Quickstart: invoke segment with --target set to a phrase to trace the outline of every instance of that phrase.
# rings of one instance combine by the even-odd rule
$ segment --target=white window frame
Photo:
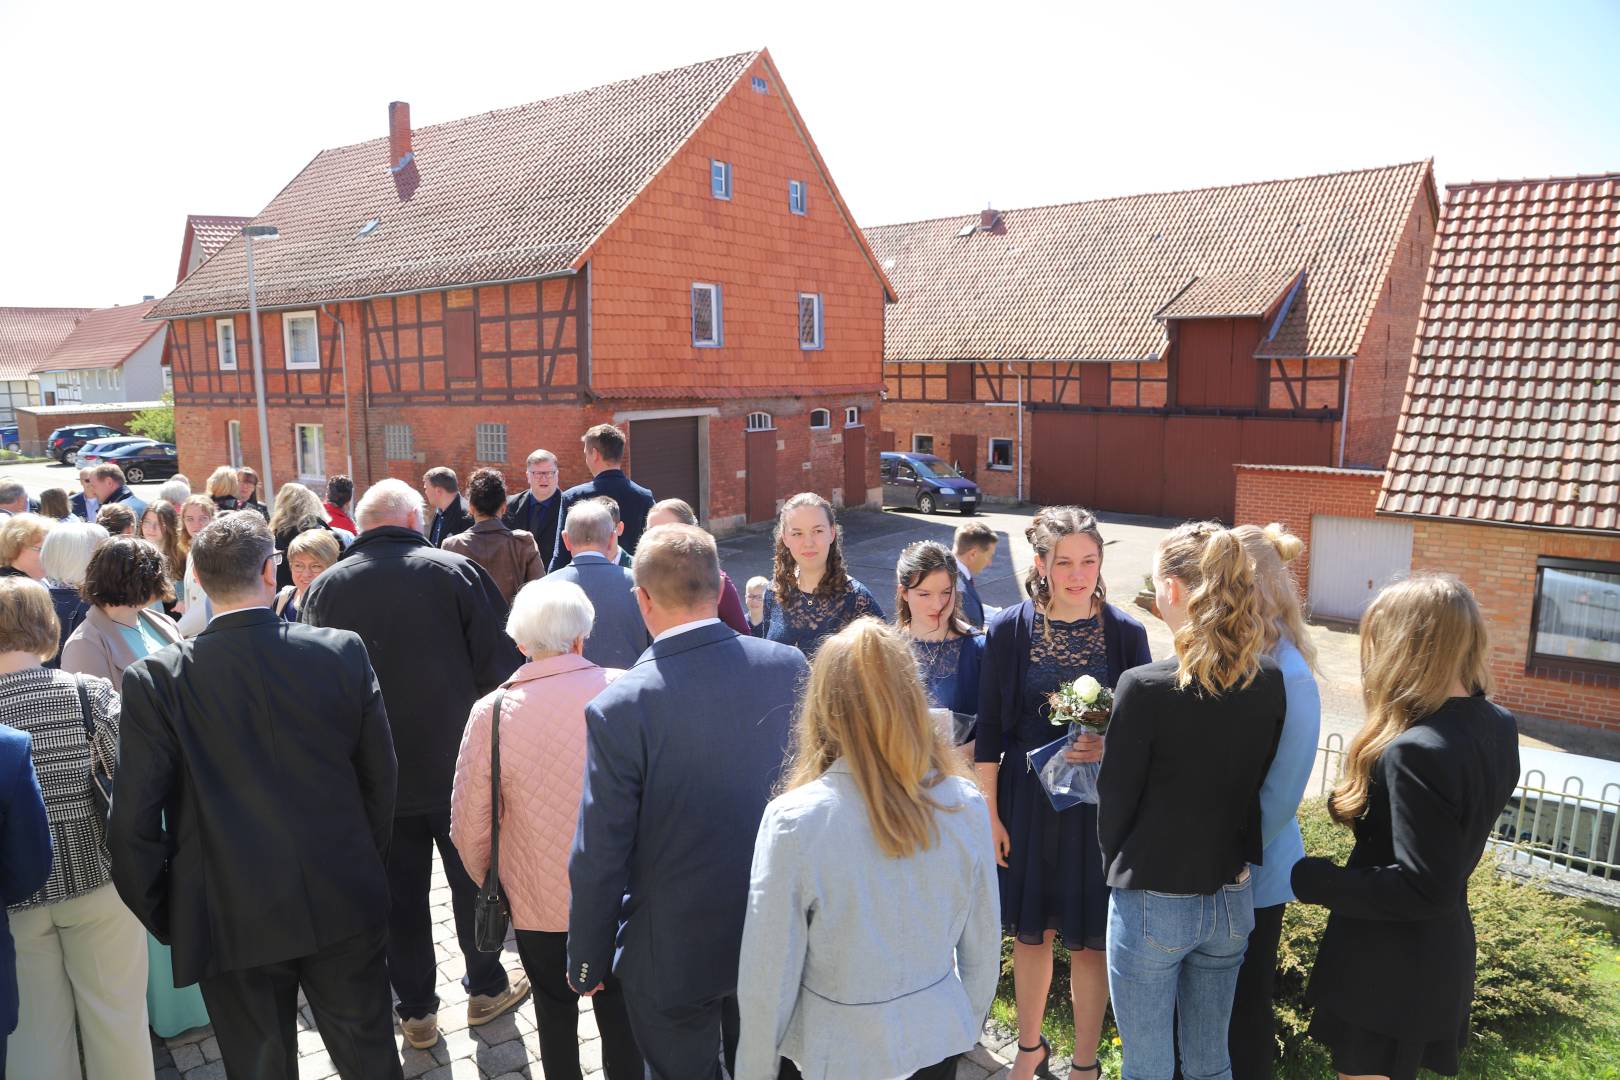
[[[807,293],[800,292],[798,296],[797,317],[796,323],[800,349],[806,351],[819,351],[824,349],[824,308],[821,294]],[[804,307],[807,300],[814,304],[814,341],[807,344],[804,338]]]
[[[830,429],[830,410],[823,408],[818,408],[811,411],[809,418],[809,422],[811,430],[826,430]],[[822,418],[821,422],[817,424],[817,416],[819,413]]]
[[[294,423],[294,434],[295,467],[300,480],[325,480],[326,476],[324,458],[324,424],[314,424]],[[313,443],[315,460],[311,462],[304,455],[304,433],[308,429],[315,433]]]
[[[750,432],[774,430],[774,420],[771,413],[760,411],[747,413],[745,430]]]
[[[233,468],[239,468],[243,465],[241,428],[241,421],[232,419],[227,422],[228,463]]]
[[[384,424],[383,428],[385,447],[385,460],[414,461],[414,433],[410,424]]]
[[[846,406],[845,413],[845,427],[852,427],[863,426],[860,416],[860,407],[856,405]]]
[[[1015,449],[1014,438],[991,437],[988,441],[989,456],[987,458],[986,467],[995,471],[1014,471]],[[1006,444],[1008,451],[1008,464],[1004,465],[994,464],[994,450],[997,443]]]
[[[315,310],[308,311],[284,312],[281,319],[283,336],[284,366],[286,370],[320,370],[320,347],[318,314]],[[313,362],[294,362],[292,347],[292,323],[308,319],[314,328],[315,356]]]
[[[710,189],[712,197],[723,201],[731,201],[733,192],[732,163],[715,159],[710,159]]]
[[[93,384],[95,389],[99,390],[105,388],[103,384],[103,371],[100,369],[96,369],[93,374]]]
[[[223,371],[238,371],[237,347],[234,319],[217,319],[215,323],[215,328],[219,365],[219,369]],[[222,331],[229,329],[230,353],[228,363],[224,344],[226,339]]]
[[[694,282],[691,287],[691,324],[693,346],[697,348],[720,348],[724,344],[722,289],[719,284]],[[697,296],[700,290],[707,291],[711,297],[711,324],[712,336],[707,339],[699,339],[697,330],[696,317]]]
[[[507,460],[508,446],[508,427],[505,423],[489,422],[480,422],[475,425],[475,460],[486,463],[505,464]],[[497,457],[495,444],[498,439],[499,451]]]
[[[913,433],[912,438],[912,445],[911,452],[918,454],[926,454],[931,455],[935,453],[934,446],[934,436],[930,433]],[[920,448],[917,440],[925,438],[929,440],[929,445],[927,449]]]
[[[789,204],[790,212],[796,215],[803,216],[807,214],[807,183],[801,180],[789,179]]]
[[[111,385],[113,389],[122,389],[122,384],[121,367],[112,369],[110,375]]]

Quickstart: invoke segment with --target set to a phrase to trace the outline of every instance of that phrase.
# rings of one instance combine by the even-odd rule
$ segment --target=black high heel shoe
[[[1054,1074],[1050,1071],[1051,1047],[1043,1033],[1036,1045],[1028,1047],[1018,1044],[1019,1053],[1033,1053],[1037,1051],[1044,1051],[1044,1055],[1041,1061],[1036,1067],[1033,1075],[1040,1080],[1055,1080]]]

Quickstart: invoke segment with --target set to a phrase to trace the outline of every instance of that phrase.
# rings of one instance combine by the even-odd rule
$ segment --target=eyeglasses
[[[286,555],[284,551],[278,549],[273,551],[269,557],[274,566],[279,568],[285,560]]]

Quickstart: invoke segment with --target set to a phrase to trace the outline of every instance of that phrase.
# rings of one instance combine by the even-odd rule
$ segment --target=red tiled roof
[[[1438,228],[1406,396],[1378,508],[1382,512],[1567,530],[1620,530],[1620,175],[1451,185]]]
[[[32,372],[58,371],[114,368],[120,365],[155,335],[163,332],[162,324],[143,320],[155,306],[154,301],[137,304],[92,310],[82,315],[73,331],[51,352],[33,365]]]
[[[177,281],[185,278],[193,250],[199,254],[199,261],[204,261],[220,250],[253,219],[247,217],[188,215]]]
[[[46,308],[0,307],[0,380],[21,380],[29,378],[36,363],[48,356],[73,330],[79,317],[93,310],[89,308]]]
[[[760,53],[748,52],[523,105],[413,130],[413,161],[397,176],[390,171],[388,137],[320,152],[253,221],[278,227],[280,239],[255,245],[255,279],[260,306],[280,307],[479,283],[533,278],[570,271],[576,260],[669,160]],[[164,318],[246,308],[244,242],[235,237],[158,304],[154,315]],[[374,218],[377,226],[363,237],[360,230]]]
[[[963,233],[979,215],[870,228],[865,231],[901,297],[886,313],[886,359],[892,362],[962,359],[1124,360],[1160,357],[1167,343],[1166,329],[1154,316],[1197,278],[1243,283],[1235,298],[1246,303],[1282,275],[1305,268],[1308,276],[1274,338],[1256,352],[1262,356],[1347,356],[1355,353],[1413,203],[1433,189],[1431,163],[1424,161],[1359,171],[1189,191],[1134,196],[1001,212],[1005,231]],[[1212,296],[1202,304],[1233,301]]]

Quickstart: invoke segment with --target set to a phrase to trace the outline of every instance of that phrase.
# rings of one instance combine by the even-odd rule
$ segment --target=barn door
[[[977,470],[977,436],[969,434],[955,434],[950,436],[952,462],[965,477],[976,480]]]
[[[1358,621],[1373,597],[1385,586],[1410,572],[1413,531],[1411,523],[1376,519],[1315,515],[1312,519],[1309,559],[1309,602],[1313,617]]]
[[[777,430],[774,427],[746,432],[746,513],[748,522],[771,521],[776,515],[776,478]]]
[[[844,465],[843,504],[847,507],[865,505],[868,493],[866,441],[866,428],[857,426],[845,428],[843,432]]]
[[[679,498],[687,502],[700,516],[706,513],[702,502],[701,461],[699,443],[700,422],[698,417],[677,417],[662,419],[631,421],[629,434],[630,476],[638,483],[650,489],[656,499]]]

